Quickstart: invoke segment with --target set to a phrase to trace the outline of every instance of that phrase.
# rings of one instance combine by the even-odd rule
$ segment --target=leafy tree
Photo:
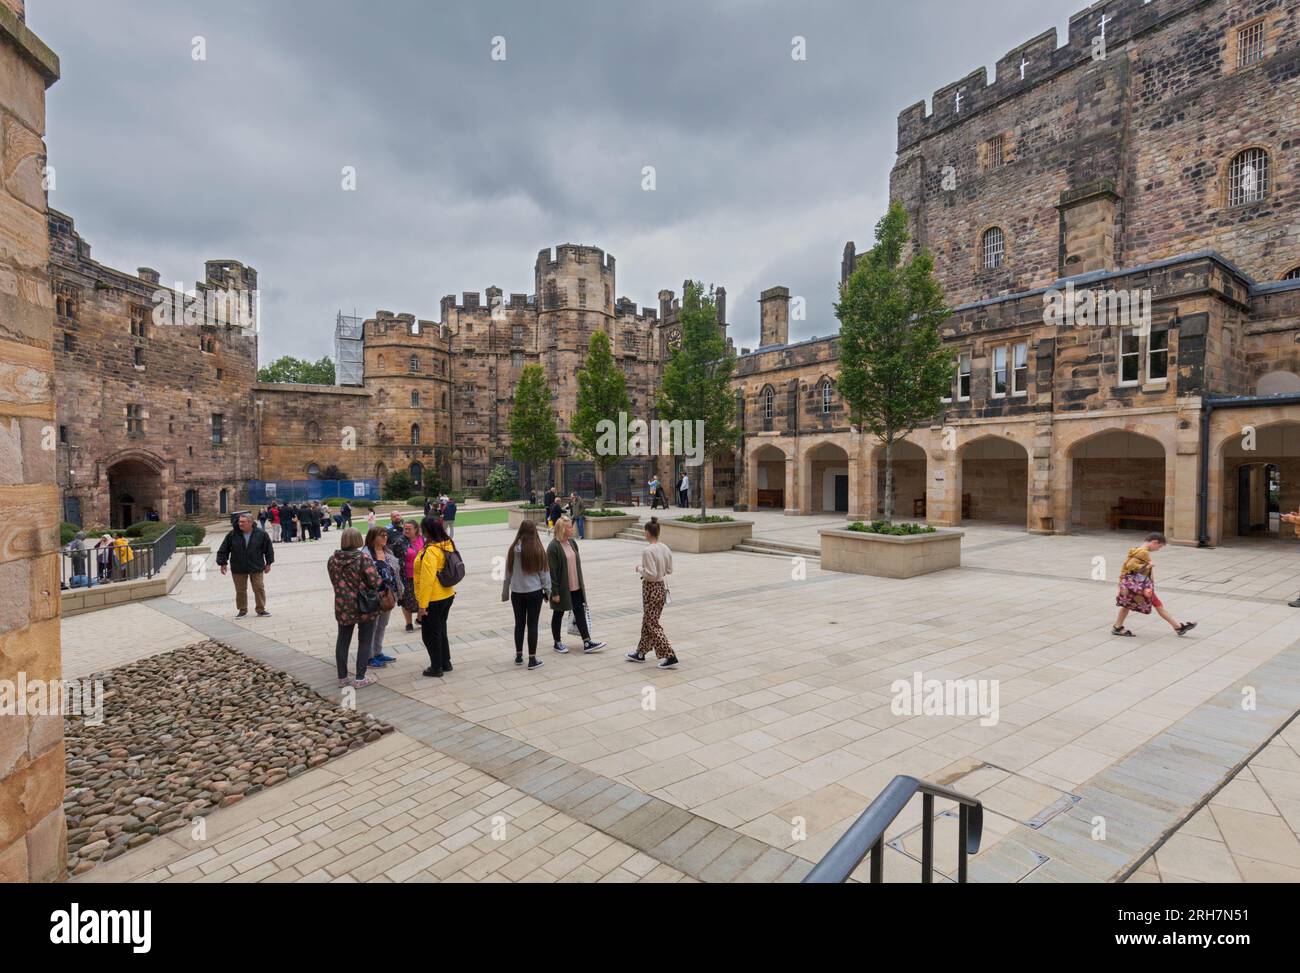
[[[599,473],[599,498],[603,507],[607,471],[622,459],[617,450],[600,449],[599,443],[602,438],[598,428],[603,421],[618,423],[619,413],[631,413],[631,403],[627,392],[625,375],[613,357],[608,336],[602,329],[591,335],[587,357],[583,367],[577,372],[578,388],[576,410],[569,424],[580,451],[590,458]]]
[[[519,487],[517,477],[513,469],[509,465],[501,464],[493,468],[489,473],[481,498],[487,501],[505,501],[517,499],[519,495]]]
[[[336,380],[335,365],[332,359],[326,356],[314,363],[291,356],[282,356],[267,366],[260,368],[258,374],[258,382],[321,385],[334,385]]]
[[[907,211],[896,200],[875,228],[876,245],[862,258],[843,288],[835,311],[841,322],[839,390],[854,422],[877,437],[885,448],[885,521],[893,522],[893,447],[921,424],[933,420],[941,409],[941,398],[949,393],[953,367],[951,354],[943,348],[938,327],[950,314],[935,276],[933,257],[924,250],[903,259],[909,238]]]
[[[384,485],[384,497],[391,499],[404,499],[413,494],[414,486],[409,473],[405,471],[396,471],[389,474]]]
[[[329,464],[319,473],[319,478],[325,480],[346,480],[350,479],[347,473],[334,464]]]
[[[691,424],[692,434],[700,440],[692,445],[705,460],[736,445],[740,432],[735,424],[736,404],[730,381],[736,357],[728,347],[722,330],[718,324],[716,304],[712,288],[706,293],[701,282],[687,281],[679,315],[681,344],[674,349],[664,369],[658,400],[659,418]],[[702,465],[699,474],[700,517],[706,517]],[[674,443],[674,451],[681,450],[681,444]]]
[[[531,471],[552,461],[559,451],[559,439],[556,414],[551,404],[551,394],[544,370],[539,363],[524,366],[515,392],[514,403],[509,419],[509,430],[511,437],[511,455],[516,461],[527,465]]]

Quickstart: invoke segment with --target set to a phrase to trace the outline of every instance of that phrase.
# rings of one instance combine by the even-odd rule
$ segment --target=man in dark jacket
[[[449,537],[454,537],[454,528],[457,511],[457,505],[453,499],[448,498],[442,509],[442,518]]]
[[[256,614],[261,617],[270,616],[265,607],[266,600],[264,577],[270,570],[274,560],[273,545],[265,531],[254,526],[251,514],[242,512],[237,523],[237,529],[227,534],[220,545],[216,559],[222,575],[226,575],[228,567],[233,577],[236,591],[237,617],[247,616],[247,586],[251,579],[254,594]]]
[[[352,527],[352,509],[350,504],[344,501],[340,509],[340,513],[342,517],[342,522],[340,526]]]

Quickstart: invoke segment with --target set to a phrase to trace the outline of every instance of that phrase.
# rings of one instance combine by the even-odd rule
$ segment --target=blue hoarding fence
[[[378,479],[352,480],[315,480],[272,481],[250,480],[247,485],[248,502],[252,505],[265,505],[275,501],[288,503],[339,497],[346,499],[366,499],[376,501],[380,500],[379,483]]]

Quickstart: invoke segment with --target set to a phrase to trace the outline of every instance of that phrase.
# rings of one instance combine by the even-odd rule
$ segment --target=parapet
[[[594,264],[608,273],[613,273],[615,269],[615,259],[613,255],[608,255],[600,247],[569,244],[565,244],[540,250],[536,264],[537,270],[557,268],[564,266]]]
[[[898,116],[898,148],[899,152],[1007,98],[1023,92],[1091,58],[1094,41],[1104,30],[1107,49],[1111,51],[1201,4],[1204,0],[1102,0],[1070,17],[1068,41],[1060,47],[1055,27],[1016,47],[996,62],[996,77],[990,82],[983,66],[962,79],[934,91],[929,114],[923,101],[905,108]]]

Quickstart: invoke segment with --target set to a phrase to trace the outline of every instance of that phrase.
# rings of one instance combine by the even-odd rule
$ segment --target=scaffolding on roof
[[[336,319],[335,342],[336,376],[336,386],[362,386],[364,377],[364,323],[361,317],[344,315],[340,309]]]

